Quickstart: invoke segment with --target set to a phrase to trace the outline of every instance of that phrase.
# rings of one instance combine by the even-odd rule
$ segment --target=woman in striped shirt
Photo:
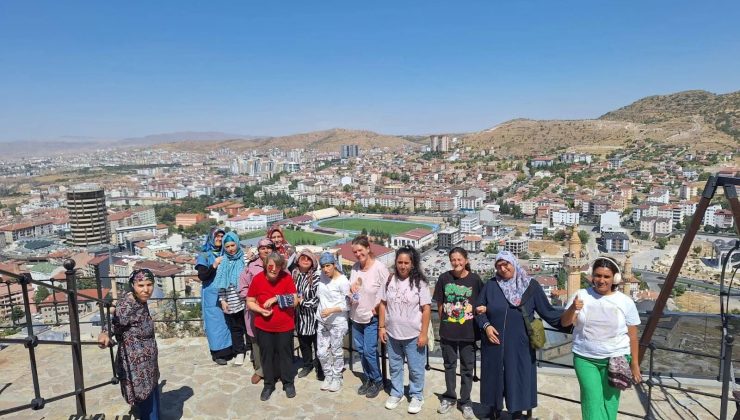
[[[298,253],[297,265],[291,273],[296,286],[298,298],[296,310],[295,328],[298,339],[303,362],[303,366],[297,375],[300,378],[307,376],[315,365],[317,370],[317,380],[325,380],[321,366],[316,357],[317,339],[316,335],[317,327],[316,310],[319,301],[317,295],[317,281],[319,277],[317,257],[310,251],[306,249]]]
[[[223,237],[222,261],[217,270],[216,276],[213,283],[219,292],[218,303],[224,313],[227,324],[231,333],[233,355],[234,353],[234,365],[241,366],[244,361],[246,350],[246,328],[244,319],[245,301],[239,296],[238,289],[239,277],[245,266],[244,259],[244,253],[239,244],[239,237],[233,232],[229,232]]]

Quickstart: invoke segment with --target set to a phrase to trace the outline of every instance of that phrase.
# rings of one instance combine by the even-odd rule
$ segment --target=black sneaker
[[[319,381],[323,381],[325,380],[325,376],[322,370],[320,369],[318,369],[316,373],[317,380]]]
[[[275,388],[271,387],[264,387],[261,393],[260,398],[261,401],[265,401],[269,400],[270,396],[274,392]]]
[[[219,365],[227,365],[227,360],[222,358],[218,358],[214,361]]]
[[[297,377],[300,378],[306,377],[312,370],[312,367],[304,367],[298,372]]]
[[[371,384],[371,382],[367,381],[368,382],[363,382],[361,386],[359,387],[357,391],[358,395],[366,395],[367,391]]]
[[[288,384],[290,385],[285,385],[284,390],[286,394],[287,398],[293,398],[296,396],[296,392],[295,388],[293,384]]]
[[[366,392],[365,396],[368,398],[373,398],[377,397],[380,392],[383,388],[383,384],[382,381],[380,382],[375,382],[370,384],[367,389]]]

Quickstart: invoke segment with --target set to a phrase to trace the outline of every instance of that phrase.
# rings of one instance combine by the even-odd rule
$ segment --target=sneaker
[[[440,414],[445,414],[449,412],[453,407],[456,403],[448,399],[443,398],[440,403],[440,405],[437,411]]]
[[[343,383],[343,382],[342,378],[334,378],[331,383],[328,389],[328,391],[333,392],[337,392],[341,390]]]
[[[390,396],[386,401],[385,406],[386,409],[392,410],[394,409],[398,406],[402,399],[399,397]]]
[[[310,367],[304,367],[298,372],[297,377],[300,378],[306,377],[312,370],[312,368]]]
[[[264,387],[261,393],[260,398],[261,401],[268,401],[275,388],[271,387]]]
[[[214,361],[219,365],[227,365],[227,360],[222,358],[218,358]]]
[[[368,398],[373,398],[377,397],[380,392],[383,388],[383,384],[382,381],[380,382],[375,382],[368,386],[365,395]]]
[[[462,408],[463,419],[474,419],[475,415],[471,405],[465,405]]]
[[[359,387],[357,391],[358,395],[366,395],[367,391],[371,384],[370,380],[366,382],[363,382],[361,386]]]
[[[234,366],[241,366],[244,364],[245,356],[244,354],[237,354],[234,359]]]
[[[332,385],[333,381],[333,378],[331,377],[325,377],[325,378],[320,388],[323,391],[329,390]]]
[[[316,377],[318,381],[322,381],[325,380],[325,375],[321,369],[318,369],[316,373]]]
[[[420,412],[424,403],[425,402],[414,397],[413,397],[408,407],[407,412],[411,414],[416,414]]]
[[[296,396],[296,392],[295,388],[293,384],[289,384],[291,385],[286,385],[284,386],[284,390],[286,394],[287,398],[293,398]]]

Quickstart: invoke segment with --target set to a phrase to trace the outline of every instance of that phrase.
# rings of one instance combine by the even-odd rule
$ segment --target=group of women
[[[391,381],[385,408],[393,410],[404,400],[404,363],[408,369],[408,412],[414,414],[422,410],[426,356],[432,335],[431,330],[431,304],[434,299],[440,316],[439,339],[444,363],[446,388],[437,411],[443,415],[457,405],[465,418],[474,418],[471,397],[476,341],[481,340],[481,404],[491,407],[491,416],[498,419],[505,405],[512,418],[520,418],[537,405],[537,378],[530,323],[535,313],[553,327],[573,333],[574,365],[581,389],[582,415],[584,419],[616,419],[620,391],[631,381],[640,382],[636,326],[641,323],[633,301],[615,289],[621,278],[618,265],[612,258],[600,257],[593,262],[592,287],[578,291],[562,311],[553,307],[538,282],[529,277],[514,255],[504,250],[495,256],[495,276],[484,284],[470,266],[466,250],[455,247],[448,253],[452,269],[440,276],[432,292],[421,269],[419,252],[408,245],[397,250],[392,272],[374,256],[367,235],[354,238],[351,249],[357,261],[346,278],[334,254],[326,252],[318,256],[306,250],[296,254],[279,229],[273,229],[258,244],[257,259],[246,263],[236,234],[215,229],[209,237],[195,266],[203,283],[202,304],[205,329],[213,361],[219,364],[242,364],[250,347],[255,370],[251,383],[264,383],[260,399],[269,400],[279,379],[288,398],[295,397],[293,358],[293,335],[297,336],[303,361],[298,376],[303,378],[315,369],[323,391],[336,392],[343,388],[343,338],[351,327],[353,349],[359,354],[363,373],[357,393],[373,399],[384,389],[378,354],[378,342],[386,343]],[[112,327],[119,342],[118,363],[124,397],[144,414],[155,413],[158,407],[156,345],[146,304],[153,282],[152,273],[135,272],[130,280],[132,293],[120,299]],[[143,367],[127,364],[126,360],[139,360],[130,354],[147,348],[153,366],[146,365],[147,375],[138,373]],[[456,372],[459,358],[461,383],[459,398],[456,392]],[[100,345],[108,345],[108,332],[101,333]],[[147,346],[134,345],[135,340],[146,340]]]

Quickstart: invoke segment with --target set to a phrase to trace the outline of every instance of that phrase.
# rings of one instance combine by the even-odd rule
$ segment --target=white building
[[[562,209],[551,212],[551,222],[554,227],[565,226],[572,226],[580,224],[580,215],[578,211],[574,211]]]
[[[621,217],[620,213],[612,211],[608,211],[600,215],[600,223],[599,227],[601,232],[617,231],[621,231],[620,217]]]
[[[417,249],[427,248],[433,245],[436,239],[433,230],[421,228],[417,228],[403,233],[391,236],[390,243],[393,248],[399,248],[406,245],[410,245]]]
[[[452,227],[448,227],[438,232],[437,236],[438,240],[438,248],[443,249],[450,249],[459,245],[462,239],[460,229]]]
[[[460,231],[463,233],[476,234],[480,233],[481,229],[479,217],[477,213],[476,214],[472,214],[465,217],[460,220]]]

